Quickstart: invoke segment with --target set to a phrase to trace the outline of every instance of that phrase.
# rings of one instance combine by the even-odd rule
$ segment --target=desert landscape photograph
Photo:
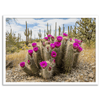
[[[23,82],[27,83],[28,82],[32,83],[33,82],[41,82],[41,83],[45,82],[54,83],[52,82],[69,83],[80,83],[84,82],[91,83],[96,82],[96,18],[89,17],[87,18],[69,18],[71,17],[57,18],[42,18],[44,17],[38,18],[13,18],[7,17],[9,18],[5,18],[5,52],[6,57],[5,58],[5,81],[10,83],[15,82],[19,83]]]

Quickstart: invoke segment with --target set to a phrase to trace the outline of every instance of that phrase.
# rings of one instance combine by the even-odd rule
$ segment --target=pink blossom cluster
[[[63,36],[68,36],[68,34],[64,33],[63,32]]]
[[[54,42],[55,47],[57,47],[57,48],[61,46],[61,42]]]
[[[54,36],[53,36],[50,34],[48,34],[47,37],[44,38],[45,40],[49,40],[51,38],[53,40],[54,40]]]
[[[77,39],[73,39],[75,40],[75,43],[81,44],[82,41]]]
[[[81,46],[80,47],[81,41],[77,39],[75,39],[75,43],[73,43],[73,48],[78,50],[78,52],[81,52],[83,50]]]
[[[37,43],[32,43],[33,49],[33,51],[37,52],[38,50]]]

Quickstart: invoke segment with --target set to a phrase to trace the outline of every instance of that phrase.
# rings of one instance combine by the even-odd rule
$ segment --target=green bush
[[[32,42],[39,42],[43,39],[36,39]]]

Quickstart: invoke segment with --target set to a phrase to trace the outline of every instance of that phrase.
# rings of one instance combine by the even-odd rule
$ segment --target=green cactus
[[[44,31],[44,38],[46,36],[45,29]]]
[[[48,22],[47,25],[47,33],[46,33],[48,36]]]
[[[29,37],[30,33],[28,28],[27,30],[27,20],[26,23],[26,28],[24,34],[26,37],[26,45],[28,46]]]
[[[57,35],[56,31],[57,29],[57,21],[55,24],[55,38]]]
[[[29,64],[25,64],[25,67],[23,71],[25,71],[27,74],[32,75],[40,75],[45,79],[54,77],[52,76],[58,74],[61,72],[67,73],[71,71],[72,67],[75,67],[77,63],[79,54],[79,52],[75,49],[73,47],[74,40],[71,41],[67,38],[69,37],[63,36],[63,40],[61,42],[61,46],[59,47],[55,47],[53,49],[50,45],[51,42],[52,43],[57,42],[57,38],[56,37],[53,41],[51,38],[49,38],[50,42],[49,44],[48,40],[44,39],[42,39],[40,46],[35,46],[38,47],[38,51],[33,51],[33,52],[31,57],[29,53],[28,52],[28,56],[25,58],[27,58],[26,63],[27,63],[28,59],[30,62],[30,64]],[[44,61],[46,61],[47,64],[46,64],[44,68],[40,63]],[[33,50],[34,50],[35,47],[33,47]],[[54,52],[54,54],[51,53]]]
[[[61,33],[61,27],[59,26],[58,32],[59,30],[59,36]]]
[[[42,36],[41,29],[39,29],[39,33],[38,34],[40,40]]]
[[[50,35],[51,33],[51,24],[50,26]]]
[[[63,34],[65,30],[64,24],[63,25]]]

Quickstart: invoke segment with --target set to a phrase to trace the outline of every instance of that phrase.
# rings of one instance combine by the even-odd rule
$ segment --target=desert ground
[[[83,50],[80,54],[78,60],[77,66],[74,69],[73,67],[71,73],[67,73],[67,74],[62,73],[53,77],[54,78],[48,79],[44,79],[40,76],[30,76],[28,75],[20,68],[19,63],[23,61],[24,61],[25,58],[28,52],[27,51],[29,50],[19,50],[21,51],[19,53],[15,53],[17,52],[10,54],[6,55],[6,82],[95,82],[96,80],[96,52],[95,48],[85,48],[84,43],[82,45]],[[32,48],[31,44],[29,44],[30,46],[26,49],[32,49]],[[41,42],[36,43],[39,45],[40,43]]]

